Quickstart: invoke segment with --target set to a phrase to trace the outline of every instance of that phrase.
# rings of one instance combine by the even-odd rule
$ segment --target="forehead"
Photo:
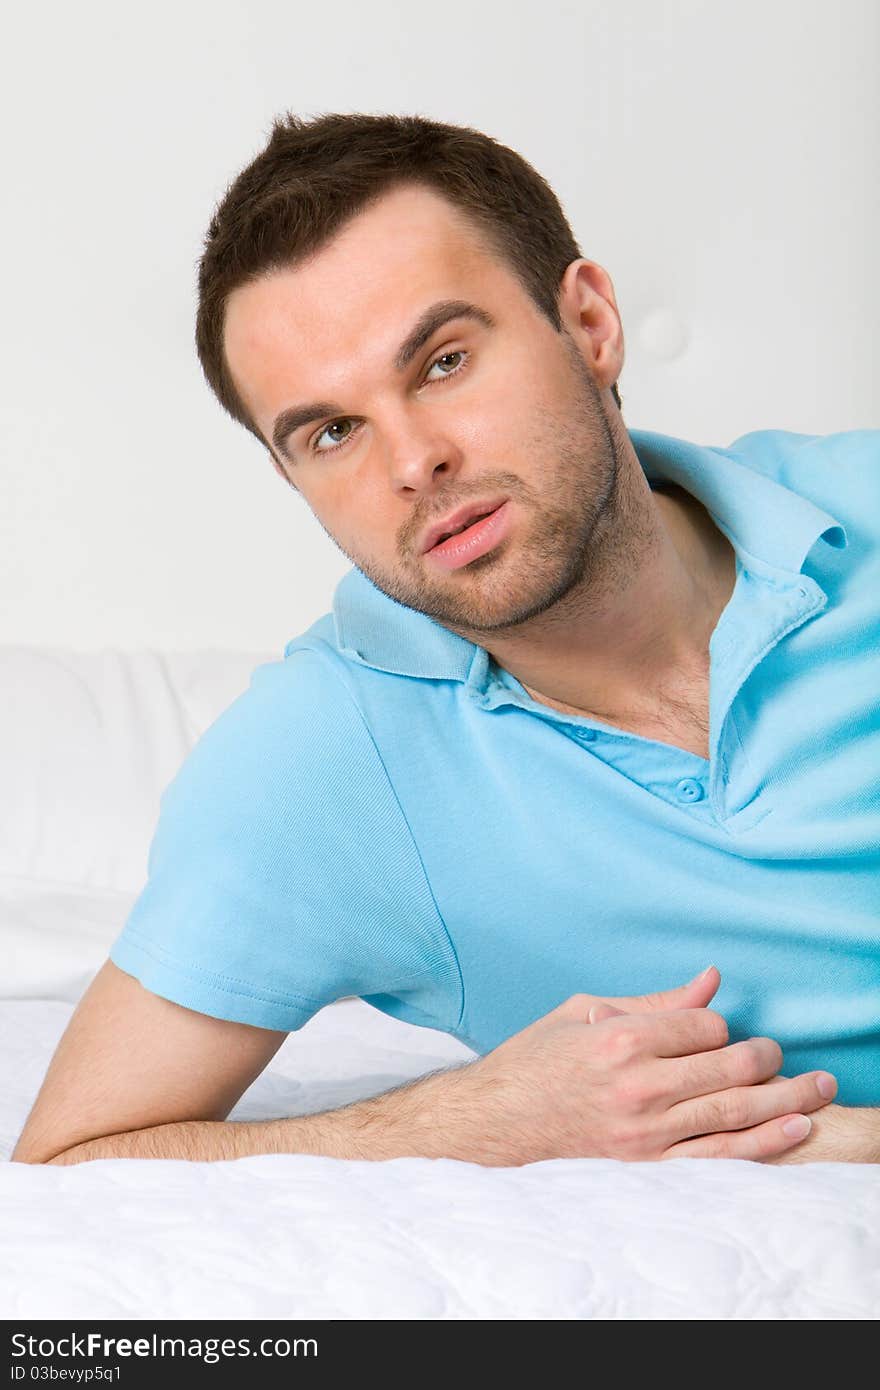
[[[394,189],[347,224],[326,247],[298,266],[274,272],[234,291],[227,300],[224,345],[228,366],[241,396],[261,427],[287,404],[292,390],[299,396],[340,394],[353,387],[362,369],[390,371],[390,359],[421,310],[439,299],[463,298],[481,304],[510,300],[520,287],[509,269],[485,244],[478,229],[438,193],[420,186]]]

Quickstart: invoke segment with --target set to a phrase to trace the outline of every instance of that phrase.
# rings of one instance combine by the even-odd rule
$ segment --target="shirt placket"
[[[492,711],[505,707],[517,707],[549,724],[586,751],[648,792],[701,819],[711,820],[712,812],[707,799],[708,761],[688,751],[611,726],[585,716],[569,715],[536,701],[508,673],[505,680],[493,675],[491,660],[484,649],[478,649],[466,685],[471,699],[482,709]]]
[[[477,648],[465,685],[469,697],[486,712],[513,706],[551,724],[579,746],[647,791],[701,821],[721,823],[741,808],[727,806],[726,793],[730,761],[741,752],[729,715],[739,690],[755,668],[784,637],[826,607],[828,595],[806,575],[761,575],[739,566],[735,590],[710,640],[710,731],[708,760],[678,747],[609,726],[585,716],[568,715],[534,700],[508,672],[503,680],[493,673],[493,662],[484,648]]]
[[[727,793],[732,759],[744,755],[733,724],[736,697],[749,677],[783,639],[824,610],[828,601],[827,593],[808,575],[781,572],[765,573],[743,568],[737,582],[737,603],[728,605],[710,641],[710,767],[709,800],[720,823],[742,815],[748,808],[728,805]],[[746,828],[746,820],[761,818],[771,809],[756,804],[752,818],[746,816],[739,828]]]

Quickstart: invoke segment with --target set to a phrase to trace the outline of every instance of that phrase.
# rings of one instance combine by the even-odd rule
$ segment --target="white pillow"
[[[109,948],[123,926],[137,894],[0,876],[0,942],[2,946],[2,967],[0,971],[0,999],[49,999],[76,1003],[106,959]]]
[[[75,1001],[100,966],[146,879],[148,850],[158,820],[160,797],[199,736],[247,686],[255,666],[282,658],[276,654],[211,651],[187,653],[101,651],[95,653],[5,645],[0,656],[0,998],[51,998]]]

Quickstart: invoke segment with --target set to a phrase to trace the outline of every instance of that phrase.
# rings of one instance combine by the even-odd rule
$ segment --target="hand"
[[[734,1104],[727,1123],[741,1133],[714,1133],[694,1138],[691,1142],[673,1145],[662,1158],[748,1158],[767,1163],[808,1163],[841,1157],[841,1120],[836,1118],[825,1119],[829,1112],[845,1113],[845,1106],[830,1104],[837,1091],[837,1079],[828,1072],[806,1072],[797,1077],[772,1076],[753,1082],[753,1088],[777,1085],[789,1087],[787,1091],[780,1091],[780,1099],[791,1099],[793,1112],[785,1114],[776,1111],[777,1123],[758,1125],[758,1133],[746,1135],[741,1132],[748,1127],[734,1119],[738,1112]],[[589,1019],[595,1024],[626,1013],[604,1001],[589,1008]],[[811,1081],[814,1090],[822,1079],[819,1104],[799,1104],[798,1097],[804,1097],[804,1081]],[[823,1138],[815,1143],[815,1124],[809,1112],[815,1113]],[[750,1144],[759,1140],[760,1150],[742,1152],[742,1143]],[[749,1038],[748,1042],[773,1042],[772,1038]],[[721,1106],[731,1105],[730,1098],[719,1099]],[[778,1069],[783,1059],[781,1048],[774,1042],[779,1052]],[[791,1081],[797,1081],[800,1090],[792,1090]],[[711,987],[714,995],[721,976]],[[791,1126],[789,1133],[782,1126]]]
[[[577,994],[466,1068],[479,1088],[482,1139],[476,1161],[498,1164],[524,1164],[548,1158],[601,1156],[629,1160],[653,1160],[677,1157],[730,1157],[762,1160],[791,1150],[804,1134],[786,1135],[783,1124],[828,1106],[816,1085],[817,1072],[783,1079],[773,1088],[763,1085],[782,1065],[782,1050],[772,1038],[751,1038],[728,1046],[729,1032],[724,1018],[707,1007],[721,980],[713,966],[705,976],[679,988],[654,995],[617,997],[613,1000]]]
[[[855,1162],[880,1162],[880,1142],[876,1133],[866,1132],[863,1110],[831,1103],[812,1116],[812,1128],[807,1137],[787,1152],[766,1158],[764,1162],[776,1164],[850,1161]],[[767,1085],[783,1083],[784,1078],[778,1076],[768,1079]]]

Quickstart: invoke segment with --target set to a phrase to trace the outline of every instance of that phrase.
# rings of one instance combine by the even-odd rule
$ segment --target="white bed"
[[[679,1319],[875,1319],[880,1311],[880,1183],[876,1164],[770,1165],[718,1159],[629,1164],[605,1160],[556,1160],[506,1170],[447,1160],[350,1161],[302,1155],[267,1155],[226,1162],[105,1160],[68,1167],[0,1164],[1,1302],[6,1318]],[[274,654],[83,653],[0,647],[0,754],[5,790],[0,815],[0,1150],[7,1160],[73,1007],[105,956],[142,882],[160,792],[201,730],[245,687],[252,667]],[[471,1056],[455,1039],[388,1018],[357,999],[328,1007],[285,1043],[232,1113],[231,1119],[261,1119],[331,1108]]]

